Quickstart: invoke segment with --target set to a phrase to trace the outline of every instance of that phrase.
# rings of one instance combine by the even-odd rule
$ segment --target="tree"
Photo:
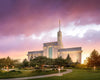
[[[33,59],[33,57],[31,55],[30,61],[34,60]]]
[[[46,65],[54,65],[54,59],[48,58],[46,61]]]
[[[6,59],[6,62],[5,62],[7,66],[11,67],[13,64],[14,64],[12,59],[8,56]]]
[[[61,57],[59,57],[55,59],[55,65],[61,66],[60,67],[65,65],[65,60]]]
[[[25,60],[24,58],[23,63],[23,67],[28,67],[29,65],[29,63],[26,58]]]
[[[6,58],[1,58],[0,61],[0,69],[5,66],[6,66],[6,62],[5,64]]]
[[[91,67],[96,66],[100,66],[100,56],[98,52],[99,51],[97,51],[94,49],[91,54],[90,57],[87,58],[87,66]]]
[[[43,56],[38,56],[40,57],[37,57],[30,61],[30,66],[31,66],[35,67],[36,65],[40,67],[41,69],[42,67],[42,66],[46,64],[48,60],[49,59]]]
[[[9,68],[10,67],[15,66],[18,62],[18,60],[14,60],[12,59],[8,56],[7,58],[1,58],[0,61],[0,67],[3,68],[4,66]]]
[[[34,59],[30,59],[30,66],[35,67],[37,65],[37,61]]]
[[[68,55],[66,59],[66,65],[67,67],[71,66],[72,62],[73,63],[69,54]]]

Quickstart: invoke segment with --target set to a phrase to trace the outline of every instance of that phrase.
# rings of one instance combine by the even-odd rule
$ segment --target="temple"
[[[71,58],[73,62],[77,62],[77,60],[80,64],[81,62],[81,58],[82,48],[80,47],[67,48],[63,48],[62,37],[62,33],[60,29],[60,20],[59,22],[59,30],[57,34],[57,41],[55,42],[43,43],[43,50],[37,51],[29,51],[27,55],[28,55],[28,59],[31,60],[29,59],[34,58],[40,56],[47,56],[45,57],[54,59],[60,57],[60,56],[65,59],[68,55],[68,53]]]

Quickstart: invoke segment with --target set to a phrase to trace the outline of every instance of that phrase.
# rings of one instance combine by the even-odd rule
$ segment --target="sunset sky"
[[[61,24],[61,29],[63,37],[63,41],[64,47],[70,48],[71,47],[82,47],[83,52],[82,55],[82,63],[86,57],[89,56],[89,55],[93,49],[95,49],[100,52],[100,0],[0,0],[0,58],[6,57],[9,56],[14,59],[18,59],[23,60],[21,59],[27,58],[27,53],[28,51],[37,50],[42,50],[43,44],[45,42],[56,41],[57,39],[58,26],[59,26],[58,22],[60,18]]]

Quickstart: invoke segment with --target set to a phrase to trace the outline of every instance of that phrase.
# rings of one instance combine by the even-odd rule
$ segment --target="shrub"
[[[36,72],[42,72],[42,70],[40,69],[36,69],[35,73]]]
[[[14,70],[10,70],[12,71],[8,71],[11,72],[17,72]]]
[[[86,65],[82,64],[78,64],[74,67],[81,69],[86,69],[88,67]]]
[[[9,71],[8,73],[23,73],[21,71],[11,70],[13,71]]]

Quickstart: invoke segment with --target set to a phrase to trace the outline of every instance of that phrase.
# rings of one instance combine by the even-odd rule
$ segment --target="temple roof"
[[[58,42],[47,42],[49,43],[44,43],[43,45],[44,47],[51,46],[58,46]]]
[[[58,52],[69,51],[82,51],[81,47],[74,47],[72,48],[63,48],[58,50]]]
[[[28,54],[34,54],[39,53],[43,53],[43,51],[29,51]]]

